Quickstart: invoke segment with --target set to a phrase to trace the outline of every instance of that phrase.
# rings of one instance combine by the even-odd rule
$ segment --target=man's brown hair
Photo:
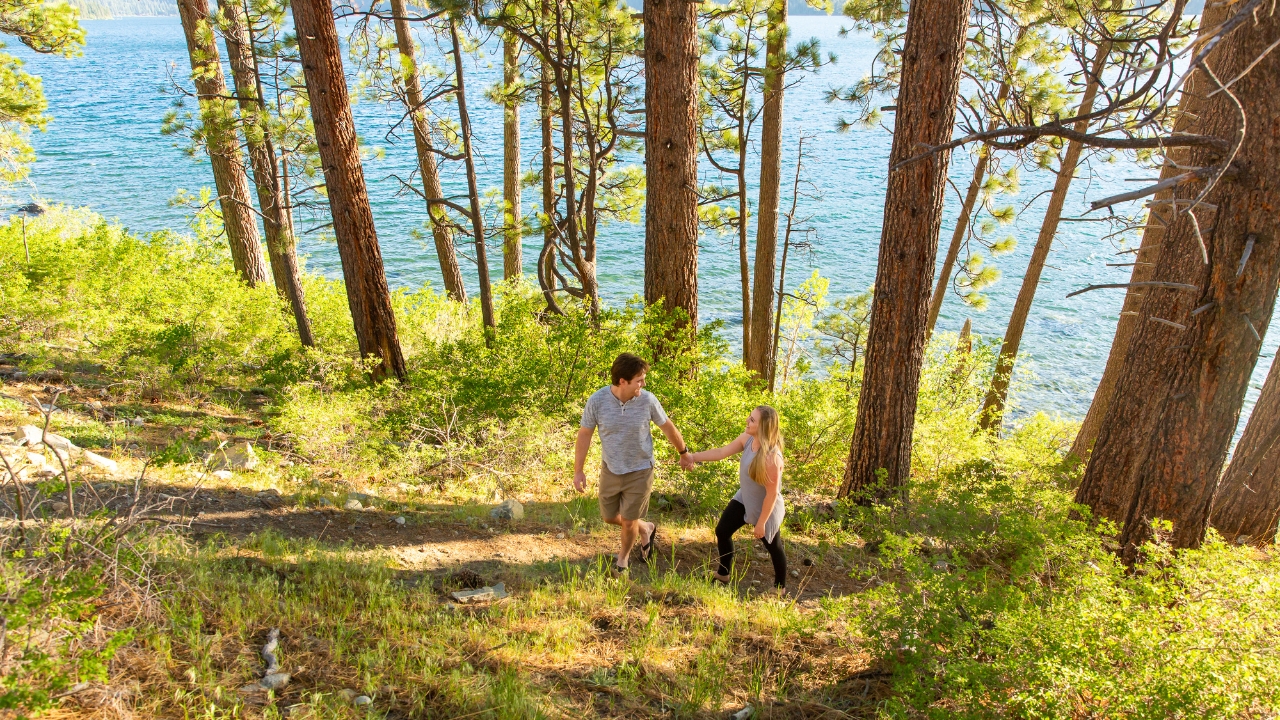
[[[650,367],[646,361],[636,355],[624,352],[617,357],[611,367],[611,377],[613,385],[617,385],[621,382],[633,380],[637,376],[648,371]]]

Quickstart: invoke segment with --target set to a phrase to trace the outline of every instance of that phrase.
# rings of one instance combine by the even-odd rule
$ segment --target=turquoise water
[[[167,203],[179,191],[213,185],[208,166],[183,154],[173,139],[160,135],[160,120],[173,98],[162,90],[175,79],[184,83],[189,66],[178,18],[127,18],[85,22],[89,40],[82,57],[70,60],[37,56],[16,44],[10,49],[27,60],[29,70],[43,77],[53,123],[33,139],[39,156],[27,185],[14,189],[20,203],[28,197],[89,207],[137,232],[186,227],[186,212]],[[803,201],[800,212],[817,230],[813,252],[788,268],[791,286],[815,269],[831,280],[831,297],[864,291],[874,280],[890,135],[884,127],[860,128],[841,135],[833,129],[844,108],[823,102],[824,91],[863,76],[874,48],[865,36],[839,37],[840,19],[810,16],[793,18],[793,38],[818,37],[840,60],[805,80],[786,97],[787,166],[784,178],[793,171],[795,140],[801,131],[811,136],[807,175],[821,199]],[[1105,267],[1107,262],[1126,262],[1100,223],[1065,223],[1056,241],[1029,321],[1017,370],[1023,379],[1013,400],[1024,410],[1044,410],[1070,417],[1082,417],[1103,369],[1124,291],[1097,291],[1067,299],[1065,295],[1090,283],[1127,281],[1128,268]],[[426,217],[417,196],[401,196],[395,174],[406,178],[416,165],[411,141],[386,139],[386,130],[399,111],[363,100],[356,105],[357,127],[368,144],[385,149],[383,156],[366,160],[365,169],[388,277],[393,286],[441,285],[434,252],[410,235]],[[1052,180],[1047,173],[1024,173],[1017,205],[1031,204],[1009,231],[1020,240],[1017,250],[996,260],[1004,277],[988,291],[990,306],[978,313],[951,295],[944,306],[938,328],[955,331],[970,317],[979,335],[1002,336],[1037,231]],[[702,242],[699,271],[701,320],[723,319],[736,345],[741,321],[736,244],[708,236]],[[605,229],[600,240],[599,279],[606,302],[618,304],[642,291],[643,225],[615,225]],[[1075,182],[1065,215],[1082,215],[1091,200],[1138,187],[1123,180],[1152,175],[1121,158],[1113,162],[1093,161],[1091,178]],[[482,186],[501,184],[501,113],[473,90],[473,116]],[[309,269],[340,277],[336,246],[309,235],[299,242]],[[468,82],[478,89],[495,81],[498,74],[491,57],[471,63]],[[973,169],[969,157],[961,151],[952,160],[953,183],[963,190]],[[523,154],[526,164],[536,158],[534,113],[526,109]],[[1277,346],[1269,336],[1247,404],[1250,408]],[[942,237],[949,239],[959,199],[950,192]],[[460,167],[445,176],[453,193],[465,187]],[[539,248],[531,241],[524,246],[527,271]],[[495,274],[501,276],[501,250],[490,250]],[[474,284],[474,264],[463,273]]]

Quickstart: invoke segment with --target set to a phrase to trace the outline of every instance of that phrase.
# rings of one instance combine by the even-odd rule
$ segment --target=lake
[[[189,66],[181,28],[176,17],[85,21],[88,39],[83,56],[71,60],[38,56],[13,41],[10,46],[43,81],[53,121],[32,139],[38,155],[28,182],[12,190],[16,204],[33,199],[89,207],[137,232],[187,228],[187,211],[168,204],[180,188],[194,192],[213,183],[208,164],[185,155],[176,139],[160,135],[161,118],[173,103],[172,82],[188,83]],[[788,268],[789,287],[815,270],[831,280],[830,298],[865,291],[874,278],[891,135],[882,125],[837,133],[836,123],[849,109],[824,102],[825,90],[857,80],[868,70],[875,47],[869,37],[853,33],[840,37],[841,18],[801,16],[792,19],[792,41],[816,36],[839,59],[787,92],[784,179],[793,173],[796,141],[801,131],[810,137],[806,176],[820,197],[802,201],[800,212],[817,231],[813,251]],[[1063,223],[1031,312],[1017,369],[1016,414],[1042,410],[1068,417],[1083,417],[1106,361],[1124,290],[1101,290],[1066,299],[1067,294],[1093,282],[1127,282],[1129,269],[1105,264],[1127,261],[1102,222]],[[357,126],[367,144],[384,150],[364,163],[388,280],[396,287],[441,286],[435,252],[413,236],[427,216],[421,200],[401,194],[396,176],[408,177],[416,164],[411,138],[386,138],[386,130],[401,111],[362,99],[355,107]],[[968,317],[980,336],[1002,337],[1039,225],[1053,178],[1047,172],[1022,172],[1021,192],[1009,201],[1027,207],[1016,223],[996,235],[1012,234],[1020,241],[1016,250],[995,260],[1004,277],[987,291],[990,306],[980,313],[949,295],[938,323],[940,330],[957,331]],[[710,235],[701,241],[699,276],[701,321],[723,320],[733,345],[739,345],[741,318],[736,243]],[[643,225],[617,224],[601,232],[598,268],[602,297],[615,306],[642,292]],[[1064,215],[1076,218],[1088,209],[1088,201],[1138,187],[1124,180],[1153,175],[1123,158],[1096,158],[1073,186]],[[481,186],[501,186],[501,111],[473,91],[472,110]],[[340,277],[336,245],[308,234],[298,245],[309,270]],[[971,158],[961,150],[952,159],[954,190],[948,193],[942,240],[948,242],[962,192],[972,173]],[[468,82],[477,89],[493,83],[501,73],[499,54],[470,62]],[[525,166],[537,158],[536,110],[522,109]],[[1268,336],[1245,409],[1251,408],[1280,338]],[[446,192],[459,192],[466,186],[461,167],[445,169]],[[526,271],[531,270],[541,240],[530,238],[525,247]],[[501,275],[501,252],[496,243],[490,252],[496,277]],[[475,268],[464,265],[464,274],[474,286]],[[782,195],[784,207],[789,201],[789,180]]]

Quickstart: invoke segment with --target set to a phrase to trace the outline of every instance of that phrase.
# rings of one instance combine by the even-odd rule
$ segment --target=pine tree
[[[857,419],[840,496],[860,494],[882,483],[878,494],[899,490],[908,480],[919,377],[923,360],[924,337],[940,229],[943,197],[946,188],[949,153],[940,153],[906,165],[898,165],[916,154],[919,145],[939,146],[951,139],[968,26],[970,1],[916,0],[911,3],[904,40],[900,86],[871,319]]]
[[[1275,543],[1280,519],[1280,442],[1280,369],[1280,362],[1273,362],[1264,385],[1226,470],[1214,494],[1210,519],[1211,525],[1229,541],[1266,547]]]
[[[645,155],[646,193],[645,236],[645,301],[647,305],[662,303],[667,310],[682,309],[690,327],[696,327],[698,319],[698,215],[697,130],[698,108],[698,43],[697,4],[685,0],[650,0],[644,7],[645,110],[646,130]]]
[[[396,322],[369,201],[342,62],[341,46],[330,4],[325,0],[293,0],[291,5],[317,146],[321,160],[351,315],[361,356],[377,358],[380,362],[373,372],[375,380],[392,375],[404,380],[407,372],[397,335]]]
[[[264,101],[250,18],[236,0],[227,0],[221,6],[224,40],[226,45],[242,119],[273,277],[278,294],[290,303],[301,344],[308,347],[314,346],[315,342],[307,312],[296,253],[296,244],[281,188],[278,159],[272,141],[267,110]]]
[[[237,135],[234,101],[226,87],[206,0],[179,0],[178,9],[186,39],[192,70],[191,76],[199,99],[203,140],[209,155],[222,214],[223,223],[234,267],[248,285],[255,286],[266,281],[267,274],[248,188],[248,181]]]

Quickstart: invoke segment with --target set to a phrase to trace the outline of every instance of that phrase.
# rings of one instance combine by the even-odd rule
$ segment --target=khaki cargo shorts
[[[614,474],[602,462],[600,477],[599,502],[602,520],[620,516],[626,520],[639,520],[646,515],[654,478],[654,471],[652,467],[620,475]]]

